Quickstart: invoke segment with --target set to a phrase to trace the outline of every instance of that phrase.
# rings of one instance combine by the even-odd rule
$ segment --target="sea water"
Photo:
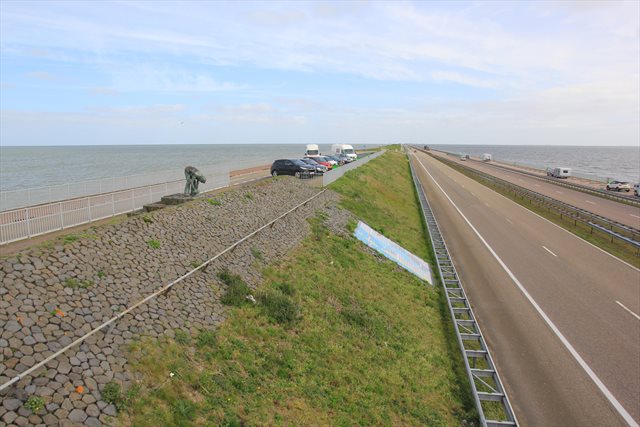
[[[622,146],[615,147],[593,146],[538,146],[484,145],[434,145],[430,146],[439,150],[460,154],[468,154],[472,156],[479,157],[484,153],[492,154],[494,160],[542,169],[558,167],[571,167],[573,175],[605,182],[609,180],[621,180],[636,183],[640,183],[640,146]]]

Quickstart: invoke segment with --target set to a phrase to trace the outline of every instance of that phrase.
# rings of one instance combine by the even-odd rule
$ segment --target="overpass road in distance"
[[[424,153],[410,150],[416,172],[423,186],[502,379],[520,424],[526,426],[603,426],[636,425],[640,419],[640,305],[640,271],[588,243]]]

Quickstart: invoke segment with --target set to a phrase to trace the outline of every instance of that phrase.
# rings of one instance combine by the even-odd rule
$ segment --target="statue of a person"
[[[185,196],[190,196],[192,197],[198,194],[198,186],[200,182],[205,183],[207,178],[196,168],[192,166],[187,166],[185,169],[185,173],[186,183],[184,193]]]

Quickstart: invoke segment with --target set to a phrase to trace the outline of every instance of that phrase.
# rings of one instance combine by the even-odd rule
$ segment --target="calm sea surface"
[[[605,147],[583,146],[514,146],[498,145],[492,146],[470,145],[435,145],[431,146],[442,151],[479,156],[484,153],[492,154],[494,160],[524,165],[542,169],[549,167],[571,167],[573,175],[603,181],[610,179],[624,180],[636,183],[640,182],[640,147]]]
[[[203,170],[211,170],[216,167],[225,166],[231,170],[267,164],[278,158],[299,158],[303,156],[307,145],[277,144],[254,144],[236,145],[138,145],[94,146],[24,147],[0,147],[0,191],[38,187],[104,178],[108,178],[176,170],[181,174],[186,166],[191,165]],[[330,153],[330,144],[320,145],[320,152]],[[364,148],[364,145],[354,145],[356,149]]]
[[[190,165],[209,170],[213,167],[225,165],[232,170],[257,165],[271,163],[274,159],[300,157],[304,153],[305,145],[275,144],[253,144],[249,145],[155,145],[38,147],[0,147],[0,190],[7,190],[37,187],[80,181],[174,170],[182,171],[186,165]],[[640,147],[584,147],[433,145],[433,147],[447,151],[478,156],[483,153],[491,153],[496,160],[519,163],[544,169],[549,166],[561,166],[572,167],[574,174],[603,180],[610,178],[640,182]],[[320,145],[321,152],[329,152],[330,144]],[[356,149],[365,148],[361,144]]]

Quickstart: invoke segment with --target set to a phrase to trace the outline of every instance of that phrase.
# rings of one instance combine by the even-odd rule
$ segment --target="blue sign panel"
[[[424,261],[420,258],[406,250],[394,242],[383,236],[364,223],[360,220],[354,233],[356,238],[415,275],[433,285],[429,264]]]

